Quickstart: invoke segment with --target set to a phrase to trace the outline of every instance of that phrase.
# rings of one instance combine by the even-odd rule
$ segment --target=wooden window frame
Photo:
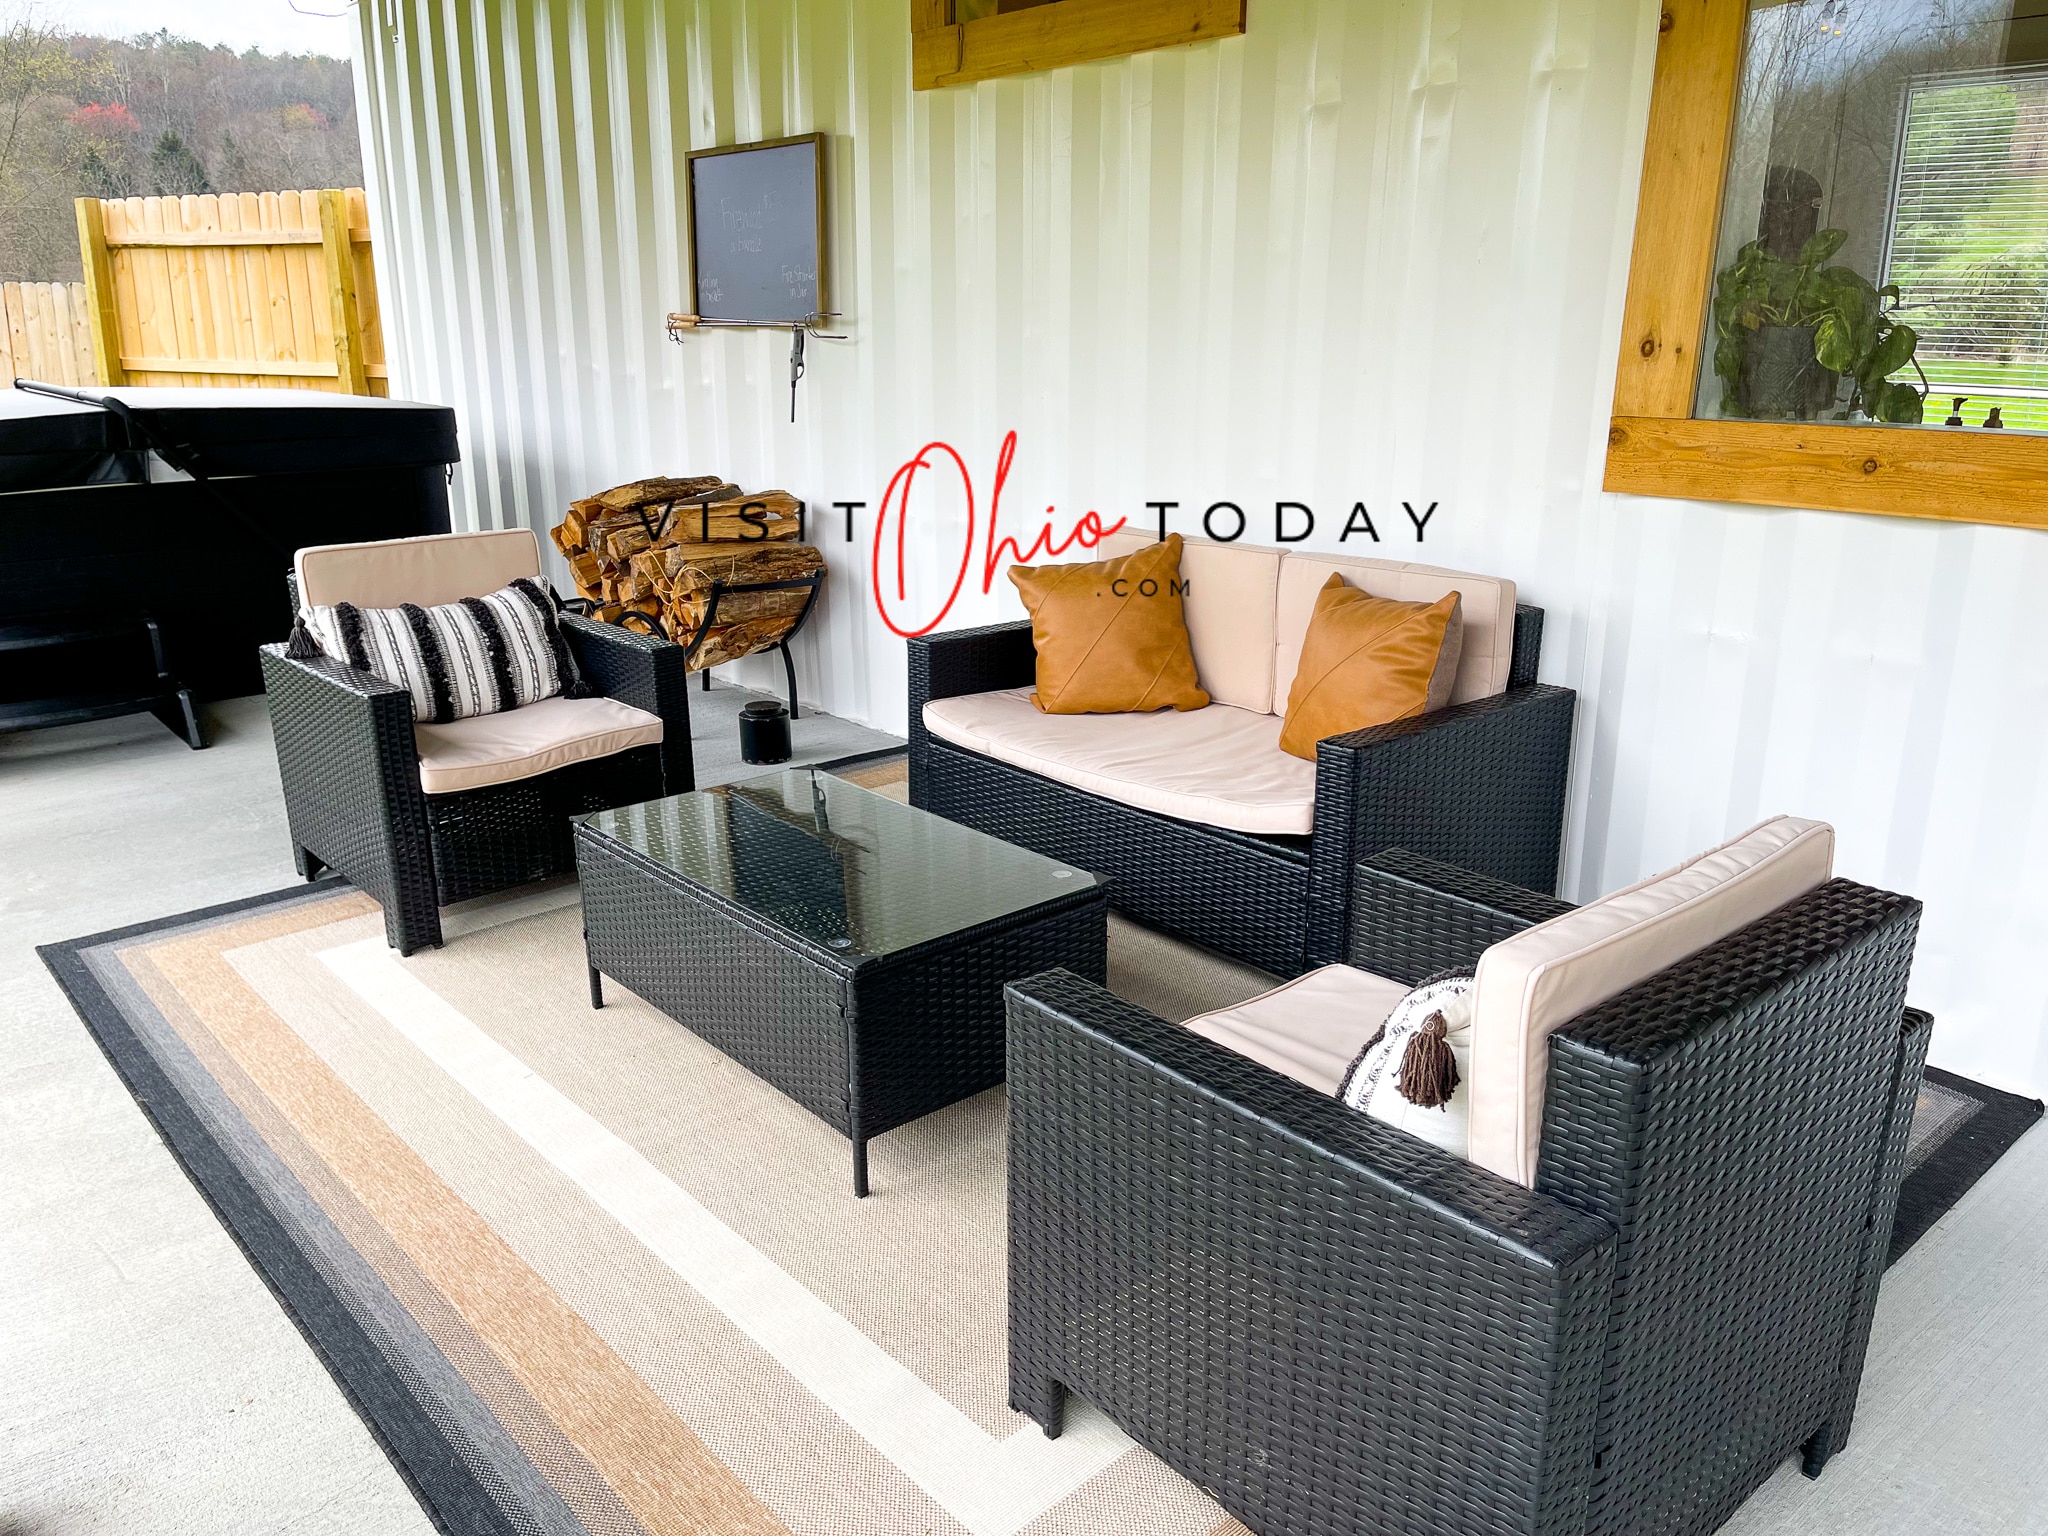
[[[911,0],[913,86],[917,90],[936,89],[1243,34],[1247,0],[1004,0],[1000,13],[962,23],[952,22],[952,0]]]
[[[1718,226],[1733,135],[1749,0],[1664,0],[1604,483],[1606,490],[1644,495],[2048,528],[2048,436],[2000,430],[1698,419],[1692,415],[1713,282]]]

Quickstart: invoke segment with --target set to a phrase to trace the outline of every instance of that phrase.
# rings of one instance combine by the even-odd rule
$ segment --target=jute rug
[[[538,1536],[741,1536],[745,1533],[1244,1536],[1214,1503],[1078,1400],[1054,1442],[1005,1405],[1004,1105],[999,1088],[873,1142],[873,1199],[850,1198],[843,1137],[618,986],[602,1013],[589,1008],[574,885],[526,891],[449,913],[447,947],[402,960],[387,947],[374,902],[329,882],[45,949],[45,957],[137,1099],[444,1531]],[[1906,1208],[1916,1237],[2041,1111],[1942,1074],[1923,1098]],[[1164,1017],[1180,1019],[1263,991],[1271,978],[1116,921],[1111,942],[1111,987]],[[885,793],[901,795],[901,760],[839,770]]]

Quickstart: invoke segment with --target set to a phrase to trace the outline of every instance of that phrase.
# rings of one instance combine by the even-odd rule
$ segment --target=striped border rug
[[[531,891],[469,911],[444,948],[402,960],[386,946],[375,903],[343,884],[328,882],[44,950],[45,958],[145,1111],[443,1529],[467,1534],[964,1533],[981,1536],[1242,1532],[1213,1502],[1082,1404],[1055,1442],[1005,1404],[1003,1122],[1000,1089],[882,1137],[873,1146],[875,1197],[855,1202],[846,1187],[844,1138],[621,989],[601,1013],[588,1006],[574,886]]]
[[[374,902],[330,881],[43,949],[42,954],[132,1093],[444,1532],[545,1536],[733,1533],[1246,1536],[1214,1503],[1076,1399],[1065,1435],[1053,1442],[1005,1405],[1003,1112],[999,1089],[886,1135],[872,1147],[875,1197],[855,1202],[846,1189],[844,1139],[620,987],[602,1013],[589,1009],[574,886],[529,890],[448,914],[449,946],[402,960],[386,946]],[[2042,1106],[1936,1071],[1921,1098],[1893,1258],[1919,1237],[2040,1115]],[[1163,1016],[1182,1018],[1250,996],[1269,979],[1113,922],[1111,985]],[[888,794],[902,770],[894,761],[846,771]]]

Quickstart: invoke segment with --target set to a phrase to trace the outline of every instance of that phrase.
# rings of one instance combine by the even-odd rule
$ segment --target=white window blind
[[[1888,279],[1902,288],[1901,318],[1921,334],[1920,360],[1933,373],[1943,361],[1970,364],[1969,376],[2031,396],[2048,384],[2048,70],[2000,70],[1921,77],[1908,87],[1888,249]]]

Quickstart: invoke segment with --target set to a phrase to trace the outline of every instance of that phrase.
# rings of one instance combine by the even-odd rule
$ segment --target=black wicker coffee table
[[[1107,884],[1096,876],[892,800],[815,769],[798,769],[590,815],[575,826],[592,1004],[602,1007],[602,976],[613,977],[851,1138],[855,1195],[868,1194],[867,1140],[1001,1082],[1005,1074],[1004,983],[1058,966],[1100,984],[1105,980]]]

